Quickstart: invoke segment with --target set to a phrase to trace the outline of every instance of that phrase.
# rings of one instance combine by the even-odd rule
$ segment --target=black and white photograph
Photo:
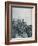
[[[12,12],[12,16],[11,19],[12,17],[11,22],[11,38],[27,38],[32,37],[32,8],[27,8],[29,7],[26,8],[14,7],[12,9],[13,14]]]

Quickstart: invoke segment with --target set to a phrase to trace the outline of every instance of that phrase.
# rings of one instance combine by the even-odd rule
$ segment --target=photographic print
[[[25,38],[32,37],[32,8],[28,8],[27,6],[27,8],[23,8],[13,7],[12,10],[13,14],[12,12],[12,20],[11,23],[12,21],[11,25],[12,27],[11,30],[12,28],[11,33],[11,37],[14,38]]]
[[[17,2],[11,2],[7,1],[6,3],[5,1],[5,44],[9,45],[10,44],[15,44],[28,43],[33,43],[37,42],[37,4],[35,3],[31,3]]]

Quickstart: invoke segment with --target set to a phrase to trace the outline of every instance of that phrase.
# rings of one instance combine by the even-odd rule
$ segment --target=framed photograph
[[[18,2],[11,2],[7,1],[6,3],[5,1],[5,44],[9,45],[10,44],[15,44],[28,43],[33,43],[37,42],[37,4],[36,3],[32,3]]]

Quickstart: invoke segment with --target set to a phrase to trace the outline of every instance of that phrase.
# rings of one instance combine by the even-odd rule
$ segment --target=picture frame
[[[25,2],[11,2],[11,1],[7,1],[7,2],[5,2],[5,44],[9,45],[10,44],[36,43],[37,42],[37,4],[36,3],[25,3]],[[30,35],[28,35],[28,38],[27,35],[25,36],[22,35],[23,38],[20,37],[20,36],[17,36],[17,33],[16,32],[14,32],[14,34],[12,33],[12,31],[17,31],[17,30],[14,30],[14,29],[17,29],[15,28],[12,30],[13,27],[12,27],[11,23],[12,25],[13,17],[15,20],[17,20],[17,19],[23,19],[23,17],[27,19],[25,20],[27,23],[26,25],[27,25],[27,28],[26,29],[27,29],[29,24],[33,24],[29,26],[33,28],[30,28],[32,32],[31,32],[31,38],[30,38]],[[14,27],[16,23],[14,24]],[[22,28],[22,30],[25,30]],[[14,35],[13,37],[12,34]],[[17,16],[19,16],[18,18]],[[27,31],[28,32],[29,29]],[[31,18],[32,18],[32,21]],[[19,23],[19,20],[18,20]],[[21,23],[21,20],[20,23]],[[24,14],[26,14],[24,15]],[[14,15],[12,16],[12,15]],[[30,15],[28,16],[28,15]],[[32,16],[30,17],[30,16]],[[18,27],[20,27],[18,26]],[[14,36],[16,36],[14,37]],[[16,38],[18,38],[16,39]],[[26,16],[25,16],[26,15]],[[27,17],[28,17],[28,18]],[[15,19],[16,18],[16,19]],[[30,19],[29,18],[30,18]],[[23,20],[24,21],[24,20]],[[17,21],[16,21],[17,22]],[[23,24],[22,24],[23,25]],[[27,25],[28,24],[28,25]],[[15,33],[16,33],[16,34]],[[23,34],[23,33],[22,33]],[[28,33],[27,33],[28,34]],[[12,39],[12,40],[11,40]]]

